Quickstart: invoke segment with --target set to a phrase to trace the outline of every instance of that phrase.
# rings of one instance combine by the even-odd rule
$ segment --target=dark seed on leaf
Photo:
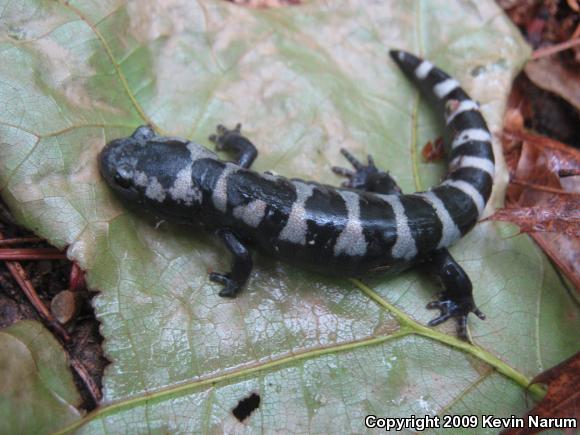
[[[235,417],[241,422],[245,420],[255,410],[259,407],[261,399],[259,394],[253,393],[250,395],[240,400],[237,405],[232,411]]]

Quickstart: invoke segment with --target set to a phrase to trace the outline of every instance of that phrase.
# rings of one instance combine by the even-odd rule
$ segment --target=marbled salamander
[[[342,188],[255,172],[249,169],[257,154],[255,146],[241,134],[239,125],[231,131],[218,125],[217,134],[210,137],[219,151],[227,151],[236,153],[236,163],[221,161],[215,153],[196,143],[183,139],[159,136],[148,126],[140,126],[130,137],[112,140],[100,154],[100,171],[110,187],[123,199],[160,216],[195,222],[217,234],[234,258],[229,273],[211,273],[209,279],[224,286],[219,295],[234,298],[247,281],[252,269],[252,258],[247,246],[255,247],[270,256],[325,272],[355,276],[378,270],[399,271],[413,264],[424,263],[440,277],[444,291],[439,300],[429,304],[427,308],[438,308],[442,313],[428,324],[433,326],[452,318],[457,318],[459,336],[466,338],[466,317],[471,311],[483,320],[484,316],[475,306],[470,279],[446,249],[475,225],[490,195],[494,173],[494,161],[490,133],[476,103],[463,91],[458,82],[430,63],[403,51],[390,51],[396,63],[445,114],[445,138],[449,148],[449,174],[440,185],[425,192],[403,195],[393,178],[387,173],[376,168],[370,155],[366,165],[358,161],[346,151],[341,151],[355,169],[333,168],[334,172],[347,178]]]

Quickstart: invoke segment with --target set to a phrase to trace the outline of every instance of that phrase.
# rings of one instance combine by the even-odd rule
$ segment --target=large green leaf
[[[22,321],[0,331],[0,434],[37,434],[57,429],[68,422],[73,422],[79,418],[80,414],[75,407],[80,405],[81,399],[76,389],[64,351],[60,345],[40,323],[33,321]]]
[[[172,0],[165,2],[1,0],[0,91],[0,184],[3,196],[21,222],[59,246],[70,245],[68,254],[86,269],[90,286],[103,292],[94,301],[111,364],[105,373],[103,406],[73,426],[87,432],[175,432],[264,430],[269,431],[364,431],[364,415],[402,416],[442,413],[517,414],[525,410],[525,380],[571,354],[577,348],[578,312],[552,266],[533,243],[508,224],[482,223],[451,250],[474,280],[476,300],[489,319],[470,322],[476,347],[455,340],[451,323],[436,331],[420,325],[434,315],[423,308],[439,288],[414,270],[395,278],[369,277],[366,284],[310,274],[261,257],[246,291],[233,301],[217,297],[218,286],[207,281],[207,269],[224,270],[229,264],[224,249],[207,236],[163,222],[159,227],[129,211],[111,195],[97,173],[96,155],[108,140],[129,134],[138,124],[153,123],[160,132],[194,139],[203,143],[219,121],[229,126],[239,121],[261,150],[255,168],[336,184],[329,167],[342,164],[340,146],[359,154],[372,153],[381,167],[390,169],[406,192],[426,188],[439,180],[445,166],[421,162],[421,145],[441,134],[434,115],[389,59],[388,48],[404,48],[429,58],[456,76],[481,105],[492,129],[498,131],[510,83],[529,50],[493,1],[455,0],[368,2],[314,2],[284,10],[247,10],[226,2]],[[261,396],[260,408],[242,424],[237,421],[230,410],[253,390]],[[507,177],[500,150],[496,148],[499,163],[493,205],[500,204]]]

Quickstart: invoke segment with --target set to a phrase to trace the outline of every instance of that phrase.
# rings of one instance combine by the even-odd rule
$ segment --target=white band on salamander
[[[227,208],[227,202],[228,198],[227,193],[227,189],[228,177],[239,169],[236,165],[230,163],[226,163],[226,165],[219,177],[214,188],[212,195],[212,201],[216,209],[222,212],[225,212]]]
[[[476,101],[470,100],[465,100],[460,102],[457,106],[457,108],[446,117],[446,124],[449,125],[457,115],[464,112],[474,110],[479,110],[479,105]]]
[[[440,99],[444,99],[447,95],[460,86],[457,80],[450,78],[441,82],[434,86],[434,92],[436,96]]]
[[[408,260],[409,260],[417,255],[417,249],[416,242],[412,235],[407,216],[403,205],[398,195],[377,195],[382,199],[389,203],[393,210],[396,222],[396,241],[391,250],[392,257],[398,259],[402,258]]]
[[[442,235],[437,247],[437,249],[451,246],[453,243],[461,237],[461,233],[442,200],[431,191],[427,191],[416,194],[420,196],[433,207],[442,224]]]
[[[481,215],[483,211],[485,206],[485,202],[483,197],[481,193],[472,185],[466,181],[460,180],[445,180],[440,186],[447,185],[456,188],[462,191],[471,198],[475,205],[478,211],[478,215]]]
[[[417,78],[421,80],[425,79],[428,75],[431,70],[432,70],[433,66],[429,61],[424,61],[415,69],[414,73]]]
[[[475,128],[473,129],[467,129],[459,132],[453,140],[451,145],[452,149],[471,141],[490,142],[492,138],[488,130],[479,128]]]
[[[495,171],[495,166],[491,159],[473,156],[458,156],[450,162],[449,167],[451,172],[456,170],[460,168],[473,168],[481,170],[489,174],[493,179]]]

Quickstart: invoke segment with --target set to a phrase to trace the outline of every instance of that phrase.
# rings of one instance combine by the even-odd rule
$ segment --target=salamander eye
[[[126,189],[130,188],[133,184],[132,176],[132,172],[125,167],[121,166],[117,169],[116,175],[115,173],[114,179],[115,183],[119,186]]]

